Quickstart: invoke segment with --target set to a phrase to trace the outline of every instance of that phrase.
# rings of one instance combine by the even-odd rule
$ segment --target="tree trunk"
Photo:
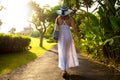
[[[43,21],[43,27],[45,28],[41,29],[40,34],[40,47],[43,47],[43,38],[46,31],[45,21],[44,23]]]
[[[40,45],[39,43],[40,47],[43,47],[43,33],[41,31],[40,36]]]
[[[40,33],[40,41],[39,46],[42,47],[43,47],[43,38],[46,31],[45,21],[41,22],[43,23],[43,28],[40,28],[37,26],[38,25],[32,22],[35,26],[36,28]]]

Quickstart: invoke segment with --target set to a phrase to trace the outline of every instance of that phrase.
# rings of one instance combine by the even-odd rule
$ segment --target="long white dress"
[[[63,24],[59,26],[59,32],[58,47],[59,61],[58,67],[59,66],[60,69],[61,67],[61,70],[66,70],[71,67],[79,66],[79,63],[75,48],[74,43],[70,29],[70,28],[65,22],[65,20]]]

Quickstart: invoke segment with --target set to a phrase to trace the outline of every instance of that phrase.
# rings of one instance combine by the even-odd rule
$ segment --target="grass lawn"
[[[43,43],[43,48],[40,48],[39,45],[39,39],[35,38],[31,38],[31,44],[29,44],[33,47],[28,51],[23,53],[15,53],[7,54],[3,54],[1,55],[0,53],[0,76],[9,72],[13,70],[14,69],[15,69],[20,66],[33,60],[39,56],[44,53],[48,50],[54,45],[56,44],[54,43],[47,43],[47,40],[44,40]]]

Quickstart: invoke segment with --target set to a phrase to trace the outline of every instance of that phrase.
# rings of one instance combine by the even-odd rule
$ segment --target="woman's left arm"
[[[74,21],[72,17],[70,17],[71,26],[72,26],[76,35],[78,39],[78,42],[80,40],[77,29],[75,25]]]
[[[70,17],[71,26],[72,26],[76,35],[78,36],[78,32],[73,19],[74,18]]]

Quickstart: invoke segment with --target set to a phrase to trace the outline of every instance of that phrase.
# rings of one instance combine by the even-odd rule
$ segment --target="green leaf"
[[[98,19],[94,14],[90,13],[87,15],[89,15],[91,23],[96,26],[99,26],[99,20]]]
[[[119,32],[120,30],[120,26],[119,22],[120,20],[116,17],[114,16],[110,16],[110,21],[112,25],[113,30],[115,31],[113,32]]]

